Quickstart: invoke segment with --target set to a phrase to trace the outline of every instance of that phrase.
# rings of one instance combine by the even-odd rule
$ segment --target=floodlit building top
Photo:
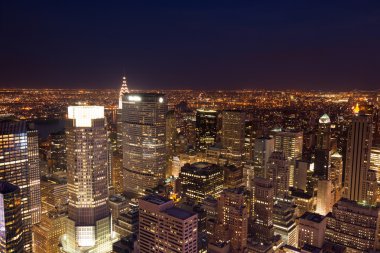
[[[75,126],[78,127],[91,127],[92,125],[92,120],[95,119],[100,119],[104,118],[104,106],[69,106],[68,109],[68,118],[70,119],[74,119],[75,121]]]

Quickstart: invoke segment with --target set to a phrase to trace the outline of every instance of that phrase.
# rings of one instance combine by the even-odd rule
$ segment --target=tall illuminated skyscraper
[[[31,221],[32,225],[39,223],[41,219],[41,199],[40,178],[39,157],[38,136],[38,132],[33,126],[28,129],[27,139],[28,141],[28,164],[29,176],[30,198],[30,207]]]
[[[112,251],[110,215],[107,204],[108,192],[108,181],[107,179],[108,167],[107,132],[105,127],[104,106],[70,106],[68,109],[68,117],[66,129],[67,137],[67,173],[69,200],[66,233],[62,241],[64,252],[72,253],[83,252],[98,252],[96,253],[108,252]]]
[[[376,175],[377,181],[380,181],[380,145],[375,145],[371,148],[370,162],[370,166],[375,172],[376,170]]]
[[[204,150],[216,143],[215,142],[216,140],[217,130],[218,112],[213,110],[207,110],[199,109],[196,113],[196,148],[199,150]]]
[[[254,227],[255,239],[260,242],[267,243],[271,243],[273,239],[274,233],[273,219],[274,203],[274,190],[273,185],[271,180],[263,178],[257,177],[254,180],[254,215],[255,220]]]
[[[370,162],[370,155],[372,143],[372,120],[370,116],[364,115],[354,115],[348,135],[347,146],[345,170],[344,195],[347,199],[361,202],[367,200],[367,193],[366,189],[367,179]]]
[[[167,110],[167,103],[164,94],[153,93],[127,94],[123,98],[123,139],[123,151],[124,191],[132,192],[143,195],[146,189],[156,187],[160,181],[164,178],[165,171],[167,166],[166,153],[166,122],[165,117]]]
[[[38,139],[37,131],[33,129],[32,125],[28,124],[24,121],[19,121],[4,118],[0,120],[0,180],[6,181],[19,187],[20,191],[22,208],[22,217],[23,225],[22,225],[24,241],[24,248],[25,252],[31,252],[32,236],[31,225],[39,222],[41,213],[40,180],[40,175],[38,155]]]
[[[20,192],[20,188],[12,184],[5,181],[0,181],[0,244],[0,252],[7,252],[20,253],[24,252],[23,249],[23,240],[22,211],[22,206]]]
[[[255,177],[267,177],[267,163],[269,158],[274,150],[274,139],[273,139],[269,137],[261,137],[255,139],[253,160],[254,174]]]
[[[65,132],[63,131],[58,131],[60,132],[55,132],[50,134],[49,136],[50,142],[48,153],[48,170],[51,174],[59,171],[63,171],[66,172],[66,139]]]
[[[227,149],[232,159],[241,159],[244,154],[245,144],[245,120],[246,116],[244,111],[235,111],[229,110],[222,112],[222,136],[221,140],[223,148]]]
[[[123,76],[122,80],[122,84],[119,92],[119,96],[117,114],[117,149],[121,151],[122,149],[123,134],[122,115],[122,105],[123,97],[124,95],[129,93],[129,90],[127,84],[127,77],[125,76]]]
[[[330,164],[330,148],[331,122],[329,116],[325,113],[319,120],[319,127],[316,136],[317,144],[316,142],[315,157],[314,163],[315,165],[314,172],[314,176],[324,180],[328,179],[328,172]]]
[[[296,161],[302,158],[303,138],[303,132],[293,132],[283,131],[281,132],[276,132],[274,136],[275,147],[275,151],[280,151],[284,152],[285,156],[288,160],[289,164],[289,184],[292,188],[294,184],[294,173]]]
[[[225,189],[218,200],[218,219],[219,223],[223,225],[228,231],[228,240],[231,241],[231,247],[233,252],[245,252],[247,244],[248,225],[249,209],[250,204],[247,191],[242,187],[237,188],[233,188]]]
[[[268,161],[268,178],[272,181],[274,188],[274,194],[275,198],[280,199],[282,199],[289,195],[289,167],[287,159],[285,157],[284,153],[279,151],[274,151],[276,152],[273,152]]]

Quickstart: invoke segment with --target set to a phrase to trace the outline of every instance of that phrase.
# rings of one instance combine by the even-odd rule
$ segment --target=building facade
[[[180,252],[197,253],[198,223],[198,218],[196,213],[190,212],[180,208],[174,207],[173,201],[157,195],[149,195],[139,199],[139,243],[140,253],[165,252]]]
[[[302,159],[303,139],[303,132],[297,132],[281,131],[279,132],[275,132],[274,139],[275,151],[282,151],[285,155],[285,156],[289,163],[289,186],[293,188],[294,182],[294,172],[296,160]]]
[[[269,179],[273,182],[274,190],[275,197],[278,199],[283,199],[287,196],[289,195],[289,166],[288,161],[285,156],[283,152],[279,151],[274,151],[276,152],[273,152],[268,161],[267,166],[268,166],[267,171],[267,175]]]
[[[372,143],[372,126],[371,117],[366,115],[354,115],[348,134],[346,158],[345,168],[344,197],[351,200],[362,202],[367,200],[367,195],[366,184],[370,162],[370,155]]]
[[[32,248],[32,235],[31,226],[39,221],[41,213],[40,180],[40,175],[38,153],[38,136],[37,132],[32,125],[24,121],[19,121],[12,119],[5,119],[0,119],[0,180],[6,181],[19,187],[21,198],[23,227],[24,252],[31,252]]]
[[[254,220],[254,235],[256,240],[263,243],[271,243],[273,239],[274,233],[273,219],[274,199],[274,190],[272,181],[264,178],[256,177],[254,180]]]
[[[347,247],[350,252],[368,252],[372,250],[376,251],[380,250],[379,235],[379,207],[374,207],[361,205],[354,201],[343,198],[333,206],[333,211],[327,215],[327,221],[325,239],[326,241]]]
[[[248,195],[243,186],[238,188],[233,188],[227,189],[222,192],[220,197],[218,201],[218,220],[227,230],[229,235],[228,238],[231,242],[231,247],[234,252],[244,252],[247,246],[248,224],[250,202],[248,200]]]
[[[254,176],[259,177],[267,177],[267,163],[269,158],[274,150],[274,139],[273,139],[269,137],[259,137],[261,138],[256,138],[254,142],[253,162],[254,172]]]
[[[104,110],[104,106],[70,106],[68,109],[68,118],[66,127],[67,143],[67,160],[68,216],[65,236],[62,242],[64,252],[71,253],[80,252],[84,250],[96,252],[109,252],[112,250],[110,214],[107,203],[108,193],[108,151],[107,132],[105,127]]]
[[[327,219],[323,216],[318,214],[309,212],[305,212],[298,220],[298,247],[301,248],[306,244],[314,246],[320,248],[322,248],[324,241],[326,226]]]
[[[166,145],[166,122],[165,117],[167,110],[167,103],[164,94],[149,93],[127,94],[123,98],[123,146],[123,161],[124,191],[132,192],[143,196],[146,189],[156,187],[164,178],[167,166]]]
[[[196,136],[196,149],[201,150],[205,150],[209,147],[215,144],[217,135],[218,113],[217,111],[212,110],[208,110],[198,109],[196,113],[196,124],[195,128]]]
[[[5,181],[0,181],[0,228],[1,226],[0,235],[0,252],[9,252],[20,253],[24,252],[24,247],[22,217],[22,206],[20,190],[18,186],[12,184]]]
[[[208,196],[219,197],[219,196],[223,189],[223,180],[224,182],[223,168],[217,165],[204,162],[197,162],[199,163],[186,164],[182,167],[179,175],[179,179],[181,183],[181,188],[183,197],[187,199],[195,202],[200,203]]]
[[[222,111],[222,121],[221,140],[223,148],[227,149],[229,154],[229,158],[233,160],[241,160],[244,155],[245,149],[245,120],[246,116],[244,111]]]

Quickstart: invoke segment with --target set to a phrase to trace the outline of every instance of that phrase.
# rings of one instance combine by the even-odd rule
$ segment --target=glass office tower
[[[70,106],[68,109],[68,117],[66,129],[67,141],[67,169],[68,191],[69,196],[67,230],[62,242],[64,252],[74,253],[75,252],[97,252],[95,253],[110,252],[112,249],[110,215],[107,204],[108,190],[108,182],[107,178],[108,168],[107,132],[105,127],[104,110],[104,106]]]

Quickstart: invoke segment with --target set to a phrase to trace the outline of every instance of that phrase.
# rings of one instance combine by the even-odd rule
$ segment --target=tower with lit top
[[[315,167],[314,176],[322,180],[328,180],[328,173],[330,165],[331,147],[330,149],[331,137],[331,122],[330,118],[326,113],[320,117],[319,122],[318,129],[316,134],[316,138],[315,161],[314,159]]]
[[[108,190],[108,182],[107,177],[108,167],[107,132],[105,127],[104,106],[70,106],[68,109],[68,118],[66,127],[67,141],[67,161],[68,209],[67,232],[62,241],[63,248],[64,252],[70,253],[85,252],[92,252],[103,253],[112,251],[110,215],[107,204]]]
[[[125,76],[123,76],[122,81],[122,85],[120,89],[119,96],[119,109],[122,109],[122,99],[123,95],[127,94],[128,92],[129,94],[129,90],[127,84],[127,77]]]
[[[122,107],[123,101],[122,103],[123,97],[124,95],[129,93],[129,89],[127,83],[127,77],[125,76],[123,76],[122,80],[122,84],[119,92],[119,96],[117,114],[117,147],[120,152],[121,152],[122,147],[123,131],[122,126],[123,128],[122,121]]]
[[[354,110],[354,115],[348,133],[345,170],[344,191],[344,197],[350,200],[361,202],[367,202],[367,187],[368,173],[370,165],[370,153],[372,145],[372,118],[368,115],[359,112],[359,106],[357,104]]]
[[[164,178],[167,164],[166,161],[166,122],[165,116],[167,112],[167,102],[164,94],[154,93],[136,93],[123,96],[122,122],[123,130],[123,162],[124,190],[128,192],[136,193],[140,195],[144,195],[146,189],[150,189],[156,187]]]

